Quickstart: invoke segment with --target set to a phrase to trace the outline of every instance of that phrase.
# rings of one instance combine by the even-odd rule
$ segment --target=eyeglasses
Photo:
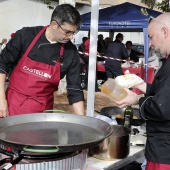
[[[64,30],[61,26],[57,21],[55,21],[65,34],[67,36],[74,35],[78,33],[79,31],[79,29],[75,30],[77,31]]]
[[[148,24],[155,18],[151,16],[148,20]]]

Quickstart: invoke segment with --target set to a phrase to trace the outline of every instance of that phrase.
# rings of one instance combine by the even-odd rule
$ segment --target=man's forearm
[[[85,115],[84,104],[84,102],[83,101],[79,101],[79,102],[72,104],[72,106],[76,114],[81,115]]]
[[[9,112],[8,114],[8,105],[6,99],[5,91],[5,87],[6,75],[1,73],[0,74],[0,117],[4,117],[8,116]]]
[[[5,84],[6,78],[6,74],[4,74],[0,73],[0,96],[5,93]]]

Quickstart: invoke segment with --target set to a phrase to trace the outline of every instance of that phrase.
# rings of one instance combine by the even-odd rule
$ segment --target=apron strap
[[[64,49],[64,45],[66,44],[61,44],[60,55],[61,58],[63,58]]]
[[[39,38],[41,36],[48,26],[46,26],[41,30],[40,31],[33,40],[27,49],[24,55],[26,55],[26,57],[31,50]],[[64,46],[66,44],[63,44],[65,43],[61,44],[60,52],[60,56],[58,60],[56,61],[59,61],[61,64],[63,60]]]
[[[64,47],[65,44],[63,44],[65,43],[61,44],[60,52],[60,56],[58,60],[59,63],[62,63],[63,59]]]
[[[39,38],[41,36],[48,26],[45,26],[36,36],[31,43],[27,49],[24,55],[26,55],[26,57],[31,50]]]

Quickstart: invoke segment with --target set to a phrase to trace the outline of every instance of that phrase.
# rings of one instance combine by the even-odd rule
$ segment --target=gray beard
[[[168,55],[164,54],[161,54],[160,50],[158,49],[155,50],[155,48],[151,47],[153,51],[153,53],[155,53],[158,58],[164,58]]]

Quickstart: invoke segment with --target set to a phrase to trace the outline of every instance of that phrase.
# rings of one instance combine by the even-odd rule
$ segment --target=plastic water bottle
[[[114,116],[112,116],[112,122],[111,120],[110,125],[117,125],[118,124],[116,120],[116,117]]]
[[[112,121],[113,120],[108,117],[103,115],[98,115],[94,117],[101,120],[102,120],[110,124]]]
[[[101,92],[104,93],[114,101],[117,100],[121,100],[126,97],[127,93],[124,89],[124,88],[119,85],[119,83],[118,85],[114,79],[109,79],[111,80],[107,80],[101,87]]]

